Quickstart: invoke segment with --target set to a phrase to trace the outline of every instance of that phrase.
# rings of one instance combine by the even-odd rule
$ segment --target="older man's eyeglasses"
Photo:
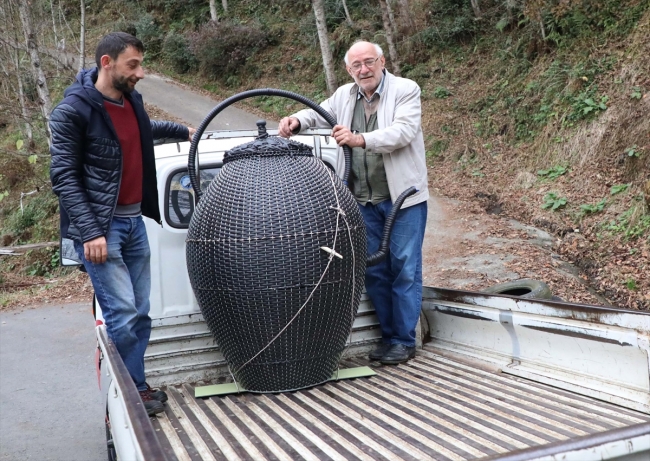
[[[378,57],[374,59],[368,59],[361,62],[356,62],[350,65],[350,67],[353,71],[357,72],[361,70],[362,66],[366,65],[366,68],[371,69],[375,66],[377,61],[379,60],[381,56]]]

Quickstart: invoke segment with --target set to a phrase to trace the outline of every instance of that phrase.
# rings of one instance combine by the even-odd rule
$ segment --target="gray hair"
[[[381,47],[377,44],[375,43],[371,43],[374,47],[379,57],[383,56],[383,51]],[[344,61],[346,65],[349,65],[348,57],[349,49],[348,50],[344,57]],[[355,44],[360,43],[366,42],[367,41],[360,40],[353,43],[353,44],[350,48],[351,49]]]

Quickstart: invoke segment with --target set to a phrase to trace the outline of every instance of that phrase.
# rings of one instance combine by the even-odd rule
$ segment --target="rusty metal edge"
[[[127,415],[140,446],[141,451],[145,460],[157,460],[164,461],[168,460],[153,427],[140,398],[139,393],[132,380],[124,378],[130,376],[114,344],[107,336],[105,330],[99,329],[99,339],[104,345],[104,349],[114,369],[114,377],[123,393]]]
[[[580,437],[573,438],[567,441],[556,442],[539,447],[534,447],[511,452],[504,455],[497,455],[481,459],[481,461],[526,461],[572,451],[587,449],[601,445],[622,440],[646,435],[650,435],[650,422],[647,422],[603,432]]]

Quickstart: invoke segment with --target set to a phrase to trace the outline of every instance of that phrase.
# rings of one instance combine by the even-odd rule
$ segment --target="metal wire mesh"
[[[365,225],[354,198],[341,181],[310,153],[282,155],[274,146],[272,155],[231,155],[198,204],[190,224],[187,240],[187,264],[193,289],[205,319],[240,385],[252,392],[277,392],[308,387],[328,380],[336,368],[351,330],[363,286],[367,255]],[[341,255],[341,259],[320,248],[329,248]]]

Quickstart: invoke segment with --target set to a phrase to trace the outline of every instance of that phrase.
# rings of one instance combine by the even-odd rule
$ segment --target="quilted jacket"
[[[98,74],[97,68],[83,70],[76,76],[76,82],[65,90],[64,98],[53,111],[50,118],[50,126],[52,134],[50,176],[54,193],[59,197],[61,221],[61,236],[82,242],[88,241],[107,234],[116,207],[122,173],[122,152],[115,129],[104,106],[102,94],[94,87]],[[188,128],[172,122],[151,121],[145,111],[141,95],[136,91],[125,95],[133,106],[139,126],[143,159],[143,187],[142,214],[160,223],[153,139],[166,138],[188,140]]]

